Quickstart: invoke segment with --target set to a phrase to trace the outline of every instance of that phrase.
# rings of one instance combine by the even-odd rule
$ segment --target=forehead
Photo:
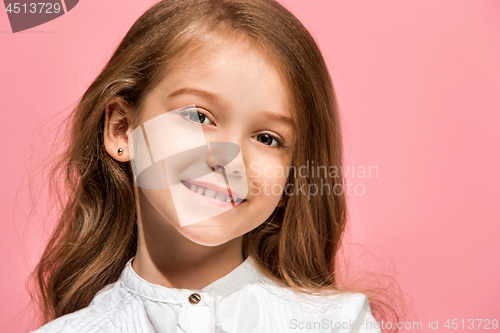
[[[220,96],[224,107],[242,107],[250,109],[261,109],[272,110],[283,115],[291,116],[290,108],[288,102],[286,86],[284,81],[275,67],[255,48],[248,42],[239,41],[234,43],[224,41],[205,45],[198,45],[185,51],[170,62],[166,74],[160,82],[157,88],[161,94],[167,95],[176,89],[188,87],[211,91]]]

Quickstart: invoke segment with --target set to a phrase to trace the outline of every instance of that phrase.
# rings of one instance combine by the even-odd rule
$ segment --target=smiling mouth
[[[200,195],[201,195],[215,199],[224,202],[231,203],[231,197],[223,193],[217,192],[196,184],[190,183],[186,181],[181,181],[181,182],[185,187],[194,192]],[[238,198],[233,196],[233,199],[235,203],[239,203],[247,200],[245,199]]]

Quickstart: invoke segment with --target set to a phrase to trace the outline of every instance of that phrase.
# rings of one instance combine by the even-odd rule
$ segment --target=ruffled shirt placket
[[[150,322],[155,333],[217,333],[224,332],[220,327],[218,321],[218,306],[224,296],[242,287],[259,275],[248,259],[229,274],[200,290],[196,290],[169,288],[150,283],[139,276],[132,268],[132,258],[127,264],[120,279],[124,288],[140,297],[144,300],[144,307]]]

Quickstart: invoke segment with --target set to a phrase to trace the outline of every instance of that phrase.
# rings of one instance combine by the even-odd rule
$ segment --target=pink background
[[[496,0],[417,0],[341,0],[285,0],[284,5],[297,15],[318,41],[333,77],[343,117],[347,166],[377,166],[378,174],[368,178],[350,177],[353,183],[364,188],[365,194],[350,196],[352,221],[351,239],[362,244],[393,266],[401,287],[413,298],[415,310],[414,319],[423,322],[426,332],[429,319],[439,319],[440,328],[446,319],[500,319],[500,275],[499,254],[500,216],[498,206],[500,195],[499,156],[500,130],[500,2]],[[0,104],[2,127],[0,134],[2,161],[0,165],[0,207],[2,214],[0,238],[0,326],[4,332],[25,332],[35,328],[25,307],[29,299],[25,290],[26,277],[40,255],[43,244],[37,219],[27,220],[29,210],[25,166],[35,147],[43,147],[44,138],[37,134],[42,122],[59,112],[67,113],[98,73],[130,26],[154,1],[110,1],[82,0],[71,12],[55,20],[23,32],[12,34],[5,11],[0,11]]]

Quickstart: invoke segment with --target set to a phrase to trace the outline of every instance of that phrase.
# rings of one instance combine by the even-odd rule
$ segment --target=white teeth
[[[214,198],[216,197],[216,193],[214,191],[207,189],[205,189],[205,193],[204,195],[208,197]]]
[[[226,200],[227,196],[223,194],[217,194],[217,196],[215,198],[219,200],[224,201]]]
[[[192,184],[185,182],[183,182],[189,189],[201,195],[205,195],[205,196],[213,198],[230,203],[231,203],[231,198],[225,194],[219,193],[216,192],[198,185]]]

